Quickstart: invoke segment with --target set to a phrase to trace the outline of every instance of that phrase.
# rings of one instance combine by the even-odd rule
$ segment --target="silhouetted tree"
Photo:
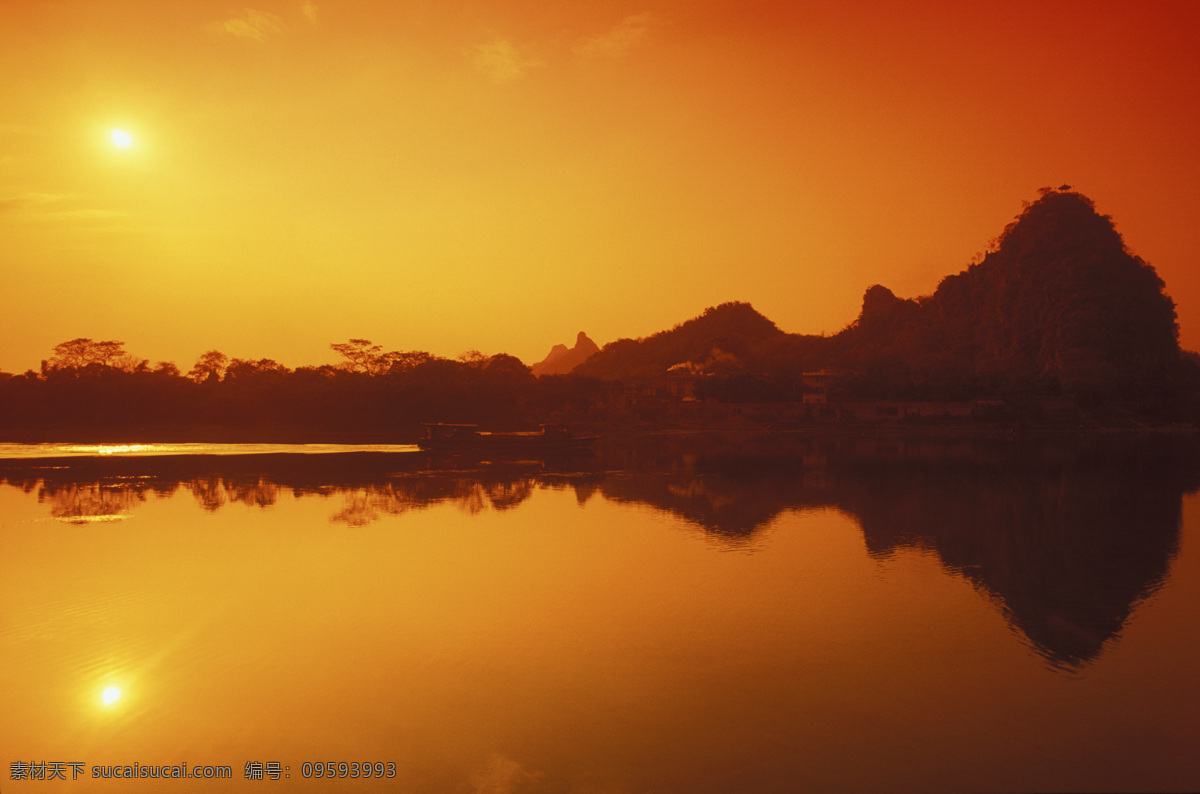
[[[264,358],[256,361],[236,359],[230,361],[226,369],[226,378],[242,379],[266,375],[280,375],[288,373],[288,369],[271,359]]]
[[[216,350],[210,350],[203,354],[187,376],[198,383],[219,381],[223,375],[228,365],[228,356]]]
[[[427,352],[421,351],[395,352],[385,353],[386,369],[387,374],[395,375],[407,373],[421,364],[433,360],[434,356]]]
[[[128,373],[141,372],[149,370],[149,360],[140,358],[131,354],[123,353],[112,360],[108,364],[113,368]]]
[[[79,370],[91,365],[111,366],[125,354],[123,342],[111,341],[96,342],[89,338],[77,338],[55,346],[53,356],[44,363],[43,371],[62,369]]]
[[[364,339],[351,339],[346,343],[334,343],[329,346],[347,360],[342,364],[347,371],[364,373],[368,375],[375,375],[386,370],[387,366],[386,358],[382,353],[382,347]]]
[[[486,365],[489,358],[478,350],[472,349],[460,354],[457,360],[472,367],[481,368]]]

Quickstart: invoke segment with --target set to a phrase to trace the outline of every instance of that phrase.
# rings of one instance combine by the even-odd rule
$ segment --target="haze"
[[[725,2],[646,0],[640,4],[570,0],[250,2],[251,6],[205,0],[10,0],[0,16],[0,371],[34,370],[58,342],[78,337],[121,340],[137,356],[189,367],[206,349],[294,366],[336,361],[328,345],[358,336],[397,350],[508,352],[530,363],[583,329],[598,343],[654,333],[726,300],[748,301],[790,333],[835,332],[855,318],[866,287],[881,282],[903,297],[931,293],[943,276],[963,269],[1042,186],[1074,185],[1114,218],[1130,249],[1154,265],[1178,306],[1183,347],[1200,348],[1200,295],[1192,236],[1200,197],[1200,65],[1195,56],[1200,14],[1195,3]]]

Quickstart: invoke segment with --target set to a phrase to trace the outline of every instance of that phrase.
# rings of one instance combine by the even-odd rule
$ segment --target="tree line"
[[[216,349],[205,352],[185,374],[172,362],[151,363],[125,351],[123,342],[79,338],[59,344],[38,370],[16,375],[0,372],[0,431],[13,440],[168,437],[180,440],[334,440],[411,441],[422,422],[471,422],[498,428],[523,426],[550,418],[569,420],[586,413],[603,393],[602,385],[594,379],[572,376],[534,377],[528,366],[509,354],[487,356],[473,350],[453,360],[420,351],[388,352],[364,338],[330,345],[343,358],[339,364],[288,368],[269,358],[255,360],[230,358]]]

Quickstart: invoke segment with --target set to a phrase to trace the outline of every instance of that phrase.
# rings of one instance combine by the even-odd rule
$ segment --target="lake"
[[[593,456],[510,462],[436,457],[407,448],[157,446],[153,449],[0,446],[0,742],[6,752],[3,791],[261,790],[533,793],[733,792],[1168,791],[1200,788],[1200,639],[1200,449],[1192,439],[1111,436],[964,440],[898,437],[668,436],[603,443]],[[115,780],[105,775],[180,773],[231,776],[227,779]]]

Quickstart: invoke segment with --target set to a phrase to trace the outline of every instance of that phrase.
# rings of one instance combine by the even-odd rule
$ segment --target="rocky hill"
[[[582,330],[577,336],[575,346],[570,349],[563,344],[555,345],[545,359],[532,365],[531,369],[534,375],[559,375],[569,373],[601,349]]]
[[[1096,395],[1126,392],[1162,375],[1180,360],[1175,308],[1154,268],[1128,251],[1109,217],[1098,214],[1091,200],[1075,191],[1047,190],[1005,229],[984,259],[961,272],[944,278],[932,296],[903,301],[879,285],[867,290],[859,319],[831,340],[842,366],[856,371],[883,391],[998,393],[1012,390]]]
[[[642,339],[620,339],[607,345],[574,371],[578,374],[610,379],[654,378],[661,375],[674,366],[691,364],[698,371],[712,372],[757,366],[774,352],[775,347],[788,336],[748,303],[732,302],[705,310],[703,314],[672,328]]]
[[[1000,235],[982,261],[942,280],[933,295],[904,300],[878,284],[867,289],[859,317],[835,336],[823,337],[786,334],[747,303],[725,303],[666,331],[641,339],[621,339],[606,346],[572,371],[605,379],[637,380],[663,377],[671,368],[683,365],[696,374],[754,379],[759,393],[791,392],[761,388],[766,381],[794,385],[804,370],[830,368],[843,374],[841,381],[855,396],[902,399],[949,399],[1020,394],[1058,394],[1107,399],[1149,394],[1178,368],[1180,355],[1174,306],[1154,268],[1128,250],[1110,217],[1099,214],[1090,199],[1067,188],[1045,189]]]

